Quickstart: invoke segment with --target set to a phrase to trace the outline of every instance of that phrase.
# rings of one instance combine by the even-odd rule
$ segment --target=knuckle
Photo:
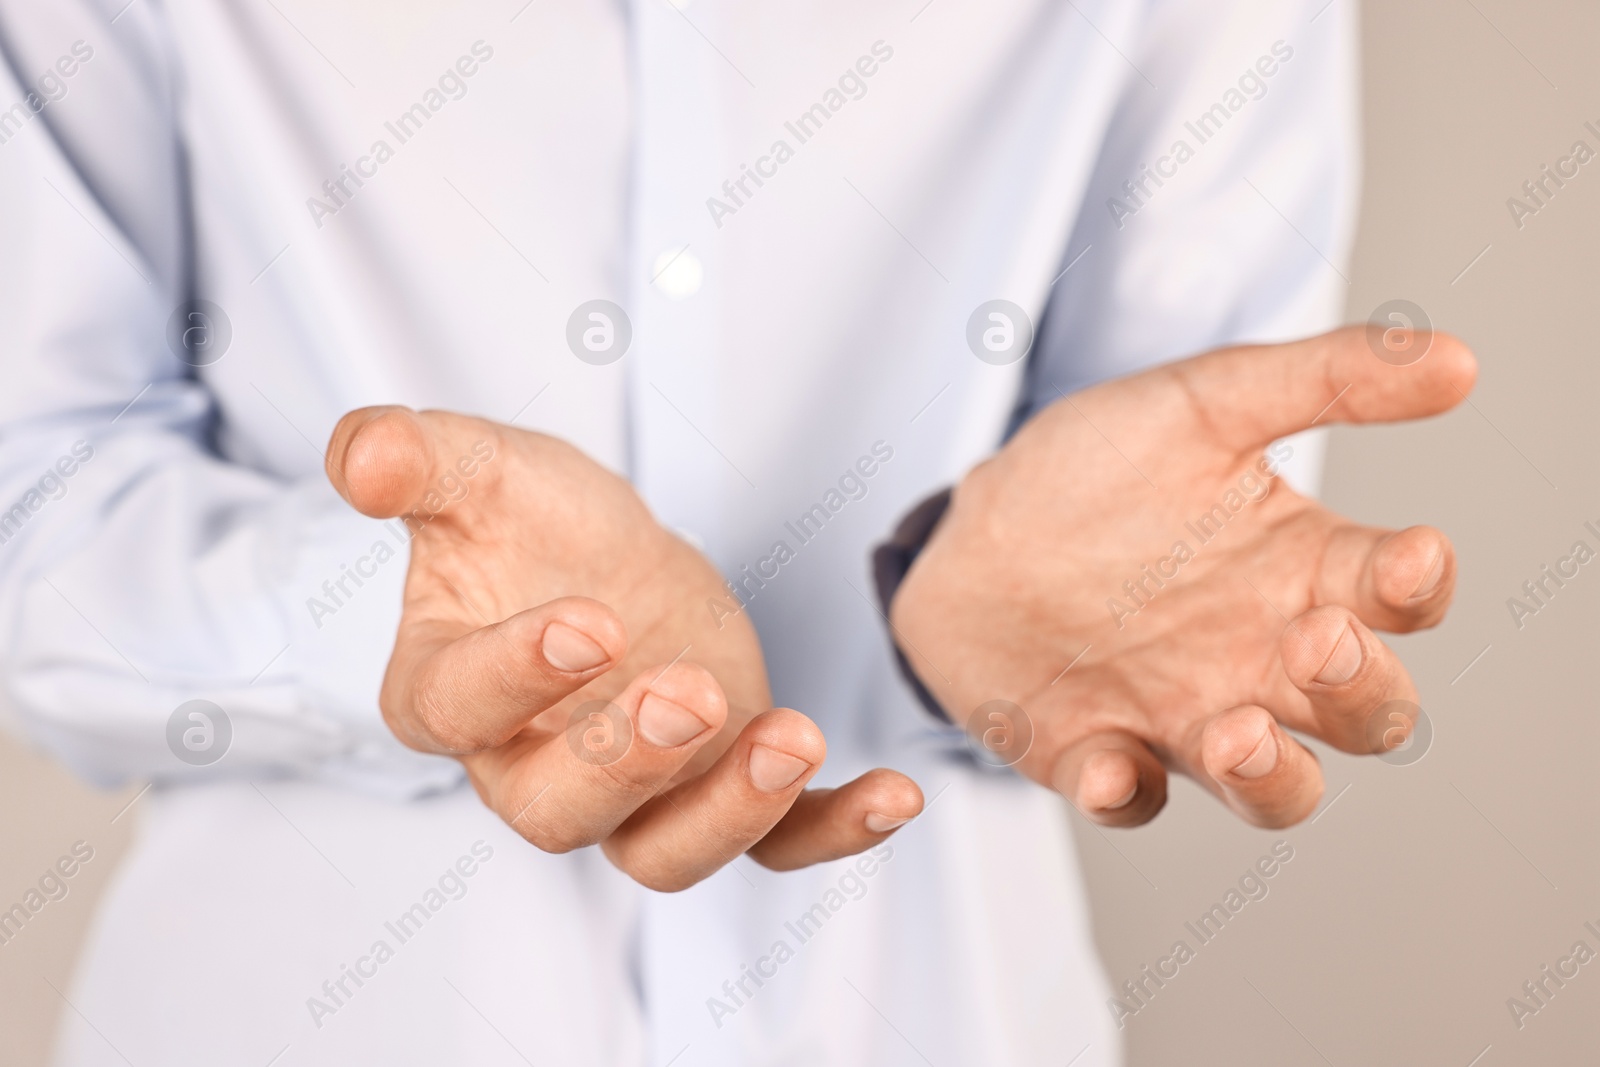
[[[679,893],[693,886],[722,866],[723,860],[709,860],[703,856],[696,858],[690,850],[672,847],[668,840],[644,827],[623,826],[601,843],[602,850],[615,867],[641,886],[662,893]]]
[[[409,705],[399,697],[386,691],[380,697],[379,703],[381,716],[385,725],[400,742],[412,750],[431,754],[452,753],[437,736],[435,732],[419,713],[417,708]]]
[[[418,698],[415,709],[417,722],[430,738],[448,751],[458,751],[460,738],[458,730],[453,722],[450,709],[446,707],[436,698],[430,695],[425,695]]]
[[[545,687],[537,684],[545,679],[535,676],[530,678],[529,671],[536,669],[527,665],[524,659],[498,655],[479,665],[485,676],[483,683],[485,692],[494,694],[501,702],[528,706],[530,716],[544,710],[549,706],[550,698],[539,691]],[[492,629],[504,639],[500,649],[509,650],[524,646],[527,642],[505,622],[495,624]]]
[[[601,780],[601,784],[607,793],[626,801],[639,801],[661,783],[654,783],[647,779],[635,765],[635,760],[628,757],[635,754],[630,742],[629,751],[617,759],[590,765]]]
[[[436,683],[420,686],[414,705],[414,714],[417,724],[438,747],[447,753],[459,755],[480,751],[487,745],[462,720],[461,709],[448,691]]]
[[[432,753],[437,751],[437,746],[431,743],[431,739],[424,736],[419,736],[419,732],[409,720],[397,714],[391,706],[383,703],[380,707],[383,721],[392,734],[406,746],[412,750]]]

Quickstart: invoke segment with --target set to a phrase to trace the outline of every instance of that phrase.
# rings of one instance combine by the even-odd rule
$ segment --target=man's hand
[[[1166,801],[1166,767],[1190,775],[1258,826],[1288,826],[1314,811],[1324,788],[1317,759],[1284,728],[1313,735],[1346,752],[1369,753],[1395,747],[1414,726],[1416,692],[1404,667],[1372,631],[1405,632],[1437,624],[1451,600],[1455,578],[1454,551],[1441,532],[1424,526],[1392,532],[1354,524],[1291,490],[1274,476],[1288,445],[1263,453],[1270,442],[1320,421],[1380,422],[1436,415],[1463,400],[1475,381],[1476,361],[1459,341],[1437,334],[1421,362],[1401,367],[1376,359],[1359,326],[1293,344],[1222,350],[1083,391],[1046,409],[956,488],[949,510],[907,575],[890,609],[896,633],[919,678],[960,723],[1014,751],[1021,772],[1060,791],[1102,825],[1135,825],[1151,819]]]
[[[661,527],[629,485],[560,440],[483,420],[440,412],[388,407],[351,411],[337,425],[325,455],[328,477],[348,502],[367,516],[402,519],[414,534],[400,627],[379,699],[386,723],[410,748],[459,758],[484,802],[530,842],[551,853],[599,843],[613,863],[646,886],[671,891],[694,884],[744,852],[771,868],[790,869],[865,850],[922,809],[922,795],[912,780],[889,770],[875,770],[836,790],[802,791],[824,759],[825,743],[814,723],[796,711],[773,708],[757,636],[743,614],[715,620],[707,601],[726,599],[721,577],[699,553]]]

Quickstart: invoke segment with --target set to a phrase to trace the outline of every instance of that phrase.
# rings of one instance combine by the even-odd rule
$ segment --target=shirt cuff
[[[880,609],[887,621],[893,598],[911,567],[947,510],[951,499],[951,490],[947,488],[922,501],[904,517],[888,540],[875,548],[872,559],[874,581]],[[947,723],[953,721],[912,669],[906,655],[894,639],[891,625],[891,642],[900,674],[923,707],[940,721]]]

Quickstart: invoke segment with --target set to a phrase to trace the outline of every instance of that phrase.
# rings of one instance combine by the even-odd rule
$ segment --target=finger
[[[1278,438],[1307,428],[1314,421],[1364,423],[1413,419],[1441,413],[1463,401],[1476,379],[1476,360],[1468,348],[1454,336],[1436,332],[1411,340],[1426,355],[1402,367],[1378,358],[1368,340],[1366,326],[1351,326],[1293,343],[1224,349],[1175,364],[1158,372],[1177,376],[1209,425],[1239,452],[1260,448]]]
[[[684,661],[643,671],[612,701],[587,701],[574,708],[564,729],[557,733],[521,737],[501,747],[462,759],[485,802],[534,845],[548,852],[565,852],[604,840],[645,802],[662,791],[696,751],[713,737],[727,718],[727,701],[719,685],[706,669]]]
[[[1086,818],[1101,825],[1124,827],[1140,825],[1149,821],[1161,810],[1167,799],[1167,773],[1159,760],[1141,740],[1126,731],[1108,730],[1090,735],[1076,742],[1057,758],[1051,776],[1050,785],[1076,805]]]
[[[1311,722],[1291,724],[1349,753],[1383,752],[1406,739],[1391,733],[1394,723],[1386,717],[1390,702],[1403,701],[1415,708],[1418,692],[1399,658],[1347,609],[1337,606],[1322,606],[1308,611],[1292,621],[1282,637],[1280,650],[1286,676],[1309,700]]]
[[[1457,568],[1453,546],[1443,533],[1431,527],[1415,526],[1396,532],[1349,524],[1334,531],[1324,552],[1317,583],[1316,599],[1319,604],[1336,604],[1351,608],[1366,625],[1389,632],[1407,632],[1436,625],[1443,617],[1454,595]]]
[[[821,732],[806,716],[789,709],[774,709],[750,721],[731,747],[706,773],[655,797],[605,841],[602,848],[615,865],[645,886],[664,892],[674,892],[699,882],[754,846],[784,817],[824,759],[826,748]]]
[[[324,455],[325,472],[336,489],[356,510],[373,517],[393,517],[419,495],[424,479],[422,469],[429,455],[424,433],[415,412],[400,406],[375,406],[347,412],[336,425]],[[362,447],[353,448],[359,438]]]
[[[880,767],[838,788],[803,791],[790,809],[766,835],[748,850],[753,859],[772,870],[793,870],[859,853],[886,839],[924,809],[922,790],[908,776]]]
[[[493,475],[493,460],[501,447],[498,427],[484,420],[437,411],[418,412],[396,405],[360,409],[347,413],[334,428],[325,456],[325,469],[331,483],[358,512],[380,519],[405,515],[424,525],[449,510],[447,506],[465,497],[473,480],[482,488]]]
[[[451,624],[441,621],[403,622],[380,699],[387,724],[405,744],[420,750],[461,756],[501,745],[540,713],[550,708],[621,660],[628,646],[624,624],[607,606],[586,597],[566,597],[526,610],[500,622],[455,637]]]
[[[1277,828],[1293,825],[1314,811],[1323,793],[1324,783],[1317,758],[1283,729],[1269,712],[1258,706],[1246,706],[1219,713],[1206,724],[1201,737],[1201,763],[1226,803],[1241,817],[1257,826]]]

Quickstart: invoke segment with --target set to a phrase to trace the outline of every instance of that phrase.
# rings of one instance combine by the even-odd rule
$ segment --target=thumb
[[[1241,452],[1259,448],[1276,439],[1323,422],[1361,423],[1399,421],[1444,413],[1464,400],[1476,381],[1477,361],[1465,344],[1453,336],[1428,329],[1399,328],[1387,330],[1359,324],[1293,343],[1225,348],[1156,371],[1175,375],[1205,419],[1231,447]],[[1395,362],[1401,352],[1406,363]]]
[[[484,420],[437,411],[417,412],[403,406],[377,406],[354,410],[343,416],[333,431],[325,456],[325,472],[336,490],[353,508],[370,517],[388,518],[424,510],[424,521],[432,521],[451,503],[467,496],[469,481],[481,481],[503,448],[499,427]]]

